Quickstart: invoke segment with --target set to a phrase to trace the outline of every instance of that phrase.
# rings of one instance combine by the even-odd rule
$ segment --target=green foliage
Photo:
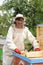
[[[12,22],[11,21],[13,20],[10,20],[10,19],[12,19],[12,16],[15,16],[17,13],[22,13],[26,17],[26,23],[28,25],[28,27],[33,34],[34,35],[36,36],[36,26],[37,24],[43,23],[43,0],[29,0],[29,1],[28,0],[5,0],[5,3],[3,3],[3,5],[0,8],[2,11],[6,11],[7,13],[2,16],[0,16],[0,25],[2,21],[4,24],[6,24],[8,27],[7,27],[7,30],[5,30],[7,32],[8,29]],[[13,9],[14,13],[11,12],[12,9]],[[0,27],[1,31],[2,31],[1,27],[4,27],[2,26]],[[3,35],[6,34],[5,31],[4,34],[2,33]],[[11,23],[9,23],[9,20]],[[6,28],[3,28],[6,29]],[[0,33],[1,34],[1,32]],[[10,12],[9,11],[10,11]],[[4,30],[3,30],[4,31]],[[35,32],[34,31],[35,31]]]
[[[2,61],[2,52],[3,54],[1,47],[0,49],[0,61]]]
[[[25,48],[25,49],[29,51],[33,50],[33,45],[26,39],[24,40]]]
[[[2,35],[6,35],[9,27],[10,26],[10,22],[9,21],[8,23],[9,19],[7,14],[2,15],[4,16],[0,16],[0,34]]]

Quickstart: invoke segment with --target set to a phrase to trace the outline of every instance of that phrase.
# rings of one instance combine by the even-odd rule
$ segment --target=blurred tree
[[[43,23],[43,0],[5,0],[2,6],[1,5],[3,12],[6,11],[7,13],[7,19],[6,24],[8,21],[12,21],[11,18],[12,20],[12,16],[14,16],[18,13],[22,13],[25,17],[26,15],[26,22],[27,20],[26,24],[33,34],[36,35],[36,31],[35,33],[36,28],[35,30],[37,24],[42,23]],[[0,9],[1,9],[1,8],[0,7]],[[5,16],[5,18],[6,18],[6,17]]]
[[[2,35],[6,35],[9,27],[11,23],[10,22],[7,14],[4,14],[2,17],[0,14],[0,34]]]

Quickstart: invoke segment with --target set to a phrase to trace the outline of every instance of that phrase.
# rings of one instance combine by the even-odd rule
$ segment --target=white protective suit
[[[11,56],[11,54],[15,48],[17,48],[22,51],[22,50],[26,49],[24,47],[24,39],[28,39],[33,45],[34,49],[37,48],[39,48],[39,46],[35,38],[28,29],[29,28],[25,27],[22,29],[15,28],[15,26],[12,27],[11,25],[10,28],[9,28],[6,40],[6,43],[3,48],[3,65],[14,65],[12,64],[13,56]]]

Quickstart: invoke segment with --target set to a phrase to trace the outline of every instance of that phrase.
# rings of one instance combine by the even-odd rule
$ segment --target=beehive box
[[[12,55],[14,56],[14,65],[43,65],[43,58],[28,58],[24,56],[22,56],[14,52],[13,53]]]
[[[39,43],[39,45],[42,51],[43,49],[43,24],[39,24],[38,26],[37,24],[37,39]]]

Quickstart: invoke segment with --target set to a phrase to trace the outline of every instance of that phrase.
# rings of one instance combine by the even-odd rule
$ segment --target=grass
[[[0,48],[0,61],[2,61],[2,48]]]

